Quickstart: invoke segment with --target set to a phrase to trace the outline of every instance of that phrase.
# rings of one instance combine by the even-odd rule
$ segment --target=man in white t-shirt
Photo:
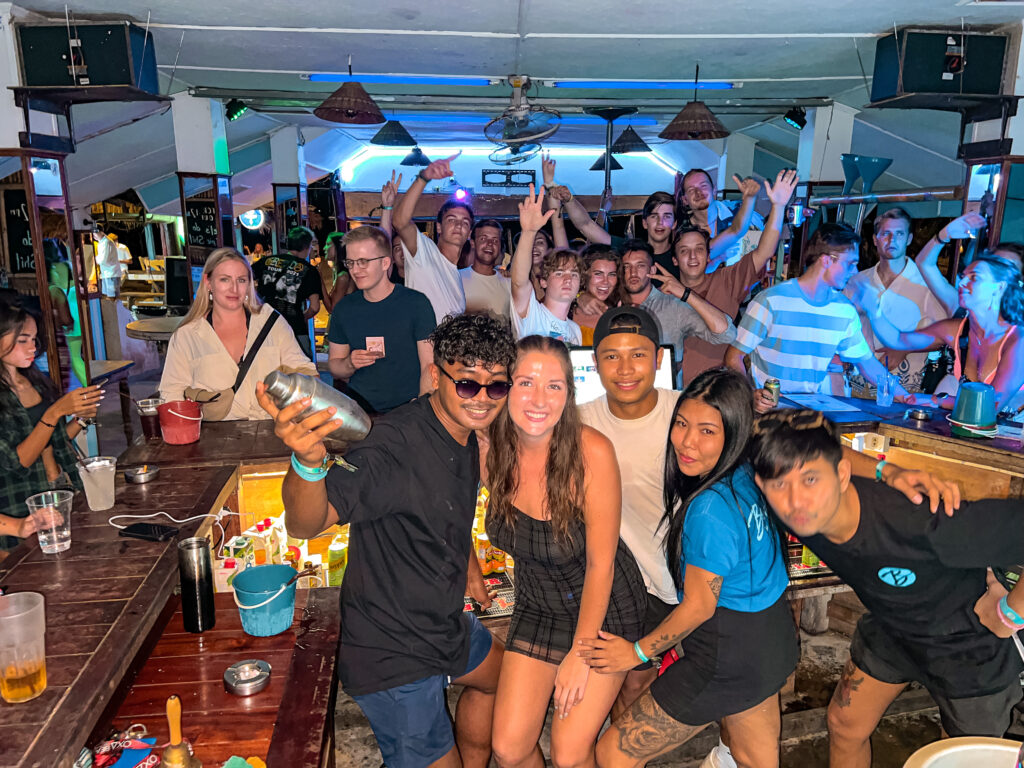
[[[638,563],[647,591],[647,603],[642,634],[652,633],[679,603],[678,595],[668,566],[663,542],[666,528],[661,525],[664,514],[664,483],[668,437],[680,393],[653,386],[664,350],[659,347],[660,331],[658,322],[650,312],[641,306],[623,306],[609,310],[598,320],[594,333],[595,363],[606,395],[578,407],[582,422],[598,430],[612,441],[620,469],[622,493],[620,535]],[[626,710],[657,676],[658,667],[647,662],[628,672],[612,710],[613,720]],[[736,766],[728,749],[721,741],[702,766]]]
[[[452,177],[450,164],[459,154],[435,161],[421,170],[399,202],[394,212],[393,226],[397,233],[403,249],[406,287],[422,292],[430,300],[438,323],[446,316],[463,314],[466,309],[466,298],[457,264],[473,225],[474,215],[470,205],[457,200],[449,200],[443,204],[437,214],[437,240],[436,244],[418,230],[412,219],[419,198],[428,183]]]
[[[459,270],[459,274],[466,297],[466,313],[471,314],[488,314],[506,323],[510,322],[511,308],[510,280],[496,270],[496,265],[503,255],[502,242],[503,229],[500,223],[493,219],[484,219],[474,225],[471,237],[475,254],[473,265]]]
[[[516,340],[533,334],[557,338],[570,345],[580,345],[583,339],[580,326],[568,318],[569,310],[579,291],[581,276],[584,270],[581,257],[574,251],[556,249],[545,255],[541,267],[540,285],[545,290],[543,303],[538,302],[530,278],[532,262],[532,246],[537,233],[556,211],[542,211],[544,189],[535,196],[532,184],[529,195],[519,206],[519,215],[522,232],[510,266],[513,330]]]
[[[660,525],[664,514],[664,478],[667,440],[678,392],[654,388],[654,381],[664,350],[659,347],[659,326],[652,314],[639,306],[623,306],[609,310],[598,320],[594,333],[595,363],[606,395],[579,406],[581,420],[609,438],[615,447],[621,474],[622,499],[620,535],[637,561],[648,592],[644,634],[652,631],[678,603],[676,589],[667,564],[663,540],[665,529]],[[629,673],[613,710],[613,716],[626,709],[656,676],[657,667],[647,666]]]

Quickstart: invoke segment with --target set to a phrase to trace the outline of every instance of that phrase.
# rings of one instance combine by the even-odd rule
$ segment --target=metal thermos
[[[355,401],[337,390],[323,383],[320,379],[297,373],[285,373],[273,370],[264,380],[267,392],[274,401],[278,408],[283,408],[303,398],[309,398],[312,404],[296,417],[294,421],[299,421],[312,414],[332,407],[336,408],[335,420],[340,420],[343,424],[328,436],[334,439],[350,443],[362,440],[368,434],[371,424],[369,417]]]
[[[182,540],[178,545],[179,570],[184,629],[189,632],[200,633],[215,627],[214,581],[210,547],[207,539],[199,537]]]

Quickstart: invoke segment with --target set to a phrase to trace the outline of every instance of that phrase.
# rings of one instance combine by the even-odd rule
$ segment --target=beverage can
[[[476,545],[477,557],[481,570],[482,574],[486,576],[492,573],[492,563],[489,554],[491,548],[489,538],[486,533],[481,533],[476,540]]]
[[[490,547],[490,559],[492,573],[504,573],[506,569],[506,556],[505,552],[494,547]]]
[[[333,540],[328,549],[328,586],[340,586],[342,582],[347,565],[347,542],[343,541],[339,535]]]
[[[773,378],[766,381],[764,387],[771,395],[773,403],[777,406],[779,404],[781,392],[781,383],[779,379]]]

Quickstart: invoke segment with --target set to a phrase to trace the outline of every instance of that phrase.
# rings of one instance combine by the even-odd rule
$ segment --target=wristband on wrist
[[[430,180],[424,176],[424,171],[422,170],[417,173],[417,178],[424,182],[425,184],[430,182]]]
[[[937,241],[944,245],[950,243],[952,239],[952,238],[944,240],[941,238],[941,234],[942,230],[940,228],[940,231],[935,235]]]
[[[882,460],[876,464],[875,471],[875,476],[876,482],[883,482],[883,469],[889,462]]]
[[[1011,626],[1015,629],[1020,629],[1024,628],[1024,619],[1010,607],[1006,595],[999,602],[1000,615],[1006,625]]]
[[[637,640],[633,645],[634,650],[637,656],[642,663],[647,663],[650,661],[649,657],[645,655],[640,646]]]
[[[56,424],[52,424],[48,422],[41,418],[40,417],[39,422],[45,426],[51,429],[55,429],[56,428]]]
[[[682,302],[686,303],[691,293],[691,288],[685,287],[684,291],[680,299]]]
[[[384,205],[380,206],[381,210],[388,211],[393,210],[393,206],[382,206]]]
[[[329,457],[325,455],[323,462],[319,467],[311,468],[301,463],[293,451],[291,458],[291,465],[296,474],[302,479],[308,482],[317,482],[324,479],[327,475],[329,462]]]

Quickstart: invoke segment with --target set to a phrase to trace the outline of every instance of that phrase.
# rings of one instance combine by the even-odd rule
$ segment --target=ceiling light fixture
[[[807,124],[806,110],[801,107],[794,107],[785,113],[784,118],[785,122],[798,130],[802,130]]]
[[[610,157],[610,171],[621,170],[622,166],[615,158],[607,153],[602,153],[598,159],[590,168],[591,171],[605,171],[608,158]]]
[[[359,82],[351,81],[345,83],[314,110],[314,116],[332,122],[347,124],[361,124],[366,125],[384,123],[385,119],[380,109]],[[348,65],[350,77],[352,70],[352,56],[349,54]]]
[[[405,166],[422,166],[424,167],[430,165],[430,160],[417,145],[412,151],[401,160],[400,165]]]
[[[717,90],[729,90],[737,87],[733,82],[725,81],[705,81],[695,85],[693,81],[656,81],[634,80],[556,80],[551,82],[552,86],[556,88],[627,90],[673,90],[684,89]]]
[[[624,130],[612,145],[610,151],[614,154],[623,154],[633,152],[651,152],[651,149],[635,131],[630,125]]]
[[[432,75],[362,74],[355,76],[350,72],[348,74],[340,73],[311,73],[302,77],[312,82],[357,82],[369,84],[435,85],[468,86],[484,87],[492,84],[492,79],[484,77],[469,77]]]
[[[699,63],[696,67],[693,85],[694,89],[694,99],[686,105],[658,136],[669,140],[709,140],[727,137],[730,132],[714,115],[707,106],[696,98],[696,92],[699,88]]]
[[[386,146],[407,147],[414,147],[417,143],[400,122],[396,120],[389,120],[370,140],[371,144]]]
[[[248,111],[248,105],[239,99],[235,98],[228,101],[225,105],[225,115],[228,121],[234,121]]]

